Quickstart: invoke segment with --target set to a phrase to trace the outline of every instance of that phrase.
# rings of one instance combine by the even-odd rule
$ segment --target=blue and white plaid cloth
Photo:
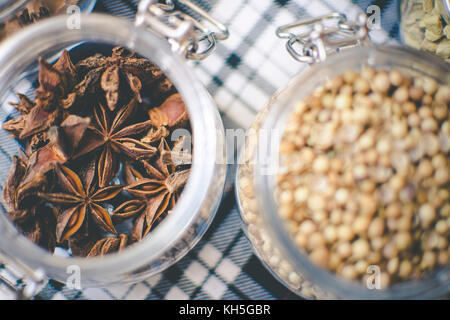
[[[398,40],[398,1],[394,0],[196,0],[195,2],[229,27],[230,33],[229,39],[218,44],[217,52],[202,62],[192,62],[195,72],[215,99],[227,128],[245,128],[250,125],[257,112],[263,108],[275,91],[286,85],[289,79],[306,67],[292,59],[286,51],[284,41],[276,37],[275,30],[278,26],[309,16],[316,16],[335,11],[344,12],[350,19],[373,3],[381,8],[381,20],[382,30],[371,32],[372,40],[377,43]],[[91,288],[79,291],[67,288],[63,285],[51,280],[40,293],[37,299],[293,299],[298,298],[272,277],[252,252],[250,244],[242,231],[232,188],[234,167],[230,167],[229,181],[223,203],[212,225],[200,243],[179,262],[164,272],[138,284],[106,288]],[[94,11],[112,14],[129,19],[133,19],[139,0],[99,0]],[[0,113],[0,121],[4,120],[5,113],[3,109]]]

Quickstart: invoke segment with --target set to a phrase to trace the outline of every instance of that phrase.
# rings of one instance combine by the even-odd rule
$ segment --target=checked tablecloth
[[[285,50],[284,41],[276,37],[275,29],[279,26],[304,17],[321,15],[333,11],[343,12],[350,18],[354,18],[359,12],[374,4],[380,6],[382,30],[371,32],[372,41],[379,43],[398,39],[398,1],[394,0],[228,0],[198,0],[194,1],[229,27],[230,35],[229,39],[219,44],[216,52],[204,61],[191,63],[197,75],[215,99],[219,108],[226,128],[245,128],[249,126],[258,110],[262,109],[274,92],[285,85],[289,79],[306,67],[293,60]],[[180,261],[164,272],[145,281],[133,285],[105,288],[91,288],[80,291],[69,289],[54,281],[50,281],[36,298],[41,299],[296,299],[295,295],[278,283],[262,265],[253,253],[250,244],[241,229],[232,184],[234,173],[234,167],[230,165],[228,183],[222,204],[212,225],[200,243]],[[133,19],[137,6],[138,0],[99,0],[94,11],[112,14],[128,19]]]

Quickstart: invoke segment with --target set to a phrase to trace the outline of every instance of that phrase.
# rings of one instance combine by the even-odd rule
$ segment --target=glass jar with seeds
[[[10,267],[13,275],[22,275],[28,295],[32,295],[39,279],[36,269],[43,271],[46,277],[65,282],[71,274],[72,266],[78,267],[81,287],[139,281],[163,270],[180,259],[198,242],[212,221],[221,198],[226,174],[226,163],[223,126],[215,104],[184,59],[201,59],[211,53],[217,40],[227,38],[227,29],[199,8],[186,1],[182,2],[218,29],[213,31],[193,22],[170,1],[164,5],[152,0],[141,2],[135,24],[117,17],[95,14],[83,16],[81,28],[77,30],[66,29],[66,17],[50,17],[8,38],[0,49],[0,92],[2,128],[0,134],[2,153],[0,157],[2,196],[0,219],[0,261],[6,266],[0,270],[0,284]],[[173,18],[170,25],[162,24],[168,14]]]
[[[440,59],[409,48],[378,46],[355,46],[334,54],[330,48],[350,44],[346,40],[364,42],[364,36],[359,27],[348,23],[343,15],[333,14],[328,16],[299,21],[278,29],[278,34],[287,38],[291,53],[298,61],[318,63],[297,76],[274,96],[249,129],[245,145],[241,153],[236,182],[237,196],[244,227],[256,253],[268,269],[285,285],[300,296],[311,299],[346,298],[395,299],[440,297],[448,293],[450,281],[449,253],[450,227],[449,213],[450,89],[450,66]],[[291,34],[293,27],[314,28],[320,35],[301,33]],[[309,49],[306,53],[293,45],[300,41]],[[336,32],[345,37],[329,39]],[[324,19],[328,20],[327,26],[320,24]],[[328,22],[337,19],[337,26]],[[346,32],[354,27],[354,33]]]
[[[400,33],[404,43],[417,49],[423,50],[437,55],[450,63],[450,0],[402,0],[400,7],[401,14]]]

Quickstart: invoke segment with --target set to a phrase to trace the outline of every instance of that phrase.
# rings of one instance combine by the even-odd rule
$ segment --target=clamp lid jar
[[[78,284],[82,286],[100,286],[140,281],[166,268],[180,259],[197,243],[208,227],[217,209],[222,195],[226,171],[224,135],[222,122],[212,98],[182,58],[186,56],[196,58],[204,57],[211,52],[217,39],[227,37],[227,29],[219,24],[220,31],[210,32],[199,23],[174,8],[172,1],[167,1],[164,6],[153,1],[143,1],[140,5],[136,24],[111,16],[97,14],[81,15],[80,29],[67,29],[67,17],[54,17],[33,25],[5,41],[0,52],[0,94],[3,108],[1,117],[5,120],[8,102],[14,97],[16,92],[25,92],[37,77],[38,58],[50,59],[70,47],[68,54],[81,53],[98,59],[98,50],[109,50],[113,47],[120,46],[132,51],[159,67],[175,87],[184,103],[189,119],[188,125],[192,132],[192,143],[193,149],[189,175],[182,191],[171,210],[150,232],[150,236],[120,252],[92,258],[65,257],[69,252],[63,250],[61,254],[53,255],[43,250],[21,235],[5,214],[0,215],[0,248],[2,252],[2,263],[6,262],[0,271],[3,287],[11,288],[21,282],[23,286],[15,289],[25,297],[35,294],[43,275],[65,283],[75,267],[79,272]],[[10,166],[13,156],[22,148],[18,142],[2,130],[2,147],[4,151],[1,162],[5,168],[2,175],[2,184],[7,180],[6,167]],[[123,162],[113,183],[104,183],[108,189],[121,182],[120,175],[127,171]],[[62,163],[57,169],[72,176],[71,181],[78,181],[75,175],[79,173],[74,169],[67,170]],[[124,150],[132,147],[129,143],[132,139],[118,137],[123,143]],[[96,207],[101,213],[111,208],[105,205],[102,210],[90,201],[84,204]],[[198,11],[206,20],[216,22],[203,11]],[[89,181],[97,181],[102,176],[98,174]],[[199,9],[186,1],[181,1],[192,8]],[[160,109],[154,119],[160,119],[161,114]],[[202,41],[210,43],[203,49]],[[142,91],[143,104],[146,97]],[[50,65],[41,62],[41,67]],[[101,117],[101,112],[97,112],[97,117]],[[138,147],[144,146],[139,142]]]
[[[334,14],[328,16],[298,21],[286,27],[309,26],[315,33],[288,36],[288,45],[299,44],[301,48],[289,53],[306,62],[321,61],[294,78],[274,96],[249,129],[245,146],[241,152],[236,182],[237,197],[244,228],[256,253],[270,272],[295,293],[306,298],[396,299],[440,297],[448,293],[450,276],[448,261],[448,178],[448,137],[449,67],[444,61],[415,50],[399,47],[375,46],[355,46],[331,55],[327,43],[365,42],[357,33],[365,24],[353,25],[348,42],[328,39],[335,29],[341,34],[350,26],[342,15]],[[419,118],[428,114],[433,118],[433,129],[438,130],[436,136],[423,135],[438,144],[423,144],[421,129],[432,129],[414,121],[416,117],[401,117],[404,111],[413,112],[421,109]],[[436,156],[430,177],[436,177],[418,185],[412,172],[423,172],[424,165],[433,161],[428,154]],[[411,131],[420,138],[409,145],[398,142],[398,137],[406,138]],[[330,27],[322,24],[321,19],[337,19],[337,23]],[[403,85],[415,88],[404,95],[398,90]],[[435,100],[424,99],[426,92],[432,92]],[[405,148],[406,157],[398,157],[401,148]],[[377,73],[388,81],[373,78]],[[420,85],[422,89],[421,96],[415,94]],[[403,124],[390,127],[393,120]],[[431,103],[435,112],[428,113]],[[432,188],[423,193],[420,188]],[[398,191],[388,193],[391,187]],[[408,104],[408,97],[414,101]]]

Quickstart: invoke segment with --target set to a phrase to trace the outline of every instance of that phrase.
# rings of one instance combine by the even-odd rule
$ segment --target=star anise
[[[174,94],[169,97],[158,107],[153,108],[148,111],[149,118],[152,122],[153,126],[141,140],[141,142],[146,143],[153,144],[167,138],[172,130],[179,128],[186,128],[188,125],[188,116],[184,102],[179,94]]]
[[[52,67],[42,59],[39,59],[39,75],[38,73],[39,86],[36,90],[36,98],[34,103],[32,102],[23,95],[19,96],[19,103],[11,103],[22,116],[5,122],[3,125],[3,129],[9,132],[19,139],[25,139],[33,135],[46,130],[55,125],[61,114],[61,108],[59,107],[66,95],[70,90],[76,77],[76,71],[66,50]]]
[[[169,136],[170,132],[165,126],[161,126],[157,127],[152,127],[142,139],[140,140],[142,143],[151,144],[157,143],[163,139],[167,138]]]
[[[18,17],[20,25],[25,26],[33,23],[43,18],[48,17],[50,16],[50,12],[48,8],[45,6],[41,6],[36,10],[30,10],[29,12],[28,8],[26,8],[22,11]]]
[[[19,109],[24,105],[20,102],[17,106],[19,112],[24,113],[20,117],[11,119],[5,122],[2,126],[3,129],[9,132],[16,138],[20,139],[24,139],[29,137],[40,132],[44,131],[48,129],[55,124],[60,114],[58,109],[51,110],[47,110],[44,104],[40,103],[38,104],[34,104],[31,109]]]
[[[28,2],[24,7],[16,13],[1,26],[2,36],[7,36],[12,33],[20,29],[25,26],[33,23],[42,19],[50,16],[51,14],[48,4],[43,1],[39,0],[34,0]]]
[[[59,109],[62,101],[72,89],[77,77],[77,73],[68,53],[65,49],[63,53],[56,63],[52,65],[48,64],[44,59],[39,58],[39,75],[38,73],[39,86],[36,90],[36,97],[35,101],[37,106],[40,106],[46,110],[52,110],[56,108]]]
[[[175,165],[163,163],[161,155],[153,166],[145,160],[140,162],[144,167],[149,178],[147,178],[134,168],[130,166],[127,167],[125,177],[129,184],[124,189],[137,198],[126,202],[114,210],[113,215],[114,219],[125,219],[141,214],[136,218],[132,232],[133,239],[140,240],[146,236],[160,216],[167,213],[174,207],[180,191],[188,179],[189,173],[189,169],[180,171],[175,171]],[[167,142],[163,139],[158,149],[160,155],[165,151],[170,151]]]
[[[9,174],[3,190],[3,202],[5,205],[8,215],[13,222],[17,222],[19,223],[24,221],[30,216],[30,211],[25,208],[19,208],[17,199],[17,190],[26,172],[26,157],[22,152],[21,156],[13,155],[13,162],[10,168]]]
[[[18,225],[22,231],[29,239],[38,244],[51,251],[54,249],[55,241],[54,233],[51,228],[56,224],[54,222],[55,218],[54,214],[48,214],[52,212],[51,208],[44,206],[42,202],[35,200],[29,201],[25,204],[21,202],[17,201],[17,191],[21,181],[26,173],[26,160],[23,152],[21,156],[13,156],[13,162],[3,192],[3,202],[7,210],[7,214],[11,221]]]
[[[122,251],[129,243],[129,239],[128,235],[120,234],[119,236],[111,237],[105,237],[97,241],[92,247],[86,255],[87,257],[102,256],[109,253],[118,252]]]
[[[22,156],[13,155],[12,160],[12,164],[9,171],[8,177],[3,190],[3,197],[8,209],[13,210],[15,207],[15,201],[16,191],[26,171],[26,164],[23,158],[24,156],[22,152]]]
[[[128,104],[118,111],[112,122],[110,122],[107,110],[100,104],[95,108],[94,115],[94,124],[89,127],[79,149],[73,157],[75,159],[100,148],[101,152],[98,161],[98,182],[101,188],[106,186],[117,173],[119,166],[118,155],[121,154],[133,159],[141,159],[153,156],[156,152],[156,148],[133,138],[132,137],[147,130],[152,124],[150,120],[126,125],[137,104],[136,98],[133,98]]]
[[[91,120],[89,117],[84,118],[74,115],[69,115],[61,122],[60,126],[66,138],[67,144],[70,148],[71,152],[74,152],[78,148],[79,144],[83,137],[86,131],[89,127]]]
[[[71,251],[72,255],[77,256],[85,257],[100,238],[102,237],[101,233],[95,225],[89,224],[86,229],[85,227],[82,233],[81,229],[76,233],[68,240],[68,244]]]
[[[73,64],[66,50],[53,66],[39,58],[38,86],[33,101],[18,93],[18,103],[11,103],[21,116],[7,121],[2,126],[11,133],[23,147],[15,157],[3,193],[4,203],[9,217],[27,238],[52,252],[56,246],[66,249],[74,256],[97,256],[119,251],[146,236],[173,208],[188,178],[191,155],[183,149],[184,142],[191,148],[191,142],[186,139],[168,143],[166,139],[178,128],[190,129],[186,108],[182,99],[171,82],[162,71],[148,60],[117,46],[110,56],[95,55]],[[112,219],[120,220],[132,218],[134,224],[127,234],[118,234]],[[122,164],[126,186],[109,185]],[[117,230],[125,230],[129,225],[127,220]],[[112,217],[108,214],[107,206],[113,209]]]
[[[112,50],[111,58],[100,55],[92,56],[78,62],[76,66],[80,73],[85,73],[85,79],[89,79],[99,81],[105,95],[107,106],[111,111],[115,109],[119,102],[119,92],[121,80],[125,81],[128,87],[140,103],[142,101],[140,92],[143,86],[151,84],[157,90],[167,92],[173,91],[173,86],[164,75],[160,68],[151,63],[148,59],[138,57],[121,47],[117,47]],[[72,100],[75,100],[84,94],[81,92],[71,97]]]
[[[47,173],[54,169],[57,164],[62,164],[66,162],[68,158],[58,129],[53,127],[47,132],[45,145],[34,151],[28,156],[22,152],[21,159],[21,166],[25,165],[26,167],[24,174],[20,176],[18,185],[15,186],[14,203],[15,209],[19,209],[22,208],[22,202],[29,196],[34,196],[38,191],[42,191],[48,188],[49,184],[48,185]],[[9,188],[13,185],[12,182],[8,182]]]
[[[50,252],[54,251],[56,244],[56,239],[54,231],[56,225],[55,208],[46,206],[41,203],[39,203],[28,209],[28,218],[24,221],[14,221],[25,236],[31,241],[37,244]]]
[[[17,95],[19,99],[19,101],[18,103],[10,102],[10,106],[11,104],[19,113],[24,114],[28,114],[31,110],[33,108],[34,104],[27,96],[19,93]]]
[[[21,202],[19,207],[17,199],[17,190],[26,172],[26,161],[24,153],[19,156],[13,156],[13,162],[3,192],[3,202],[7,210],[7,215],[20,229],[25,236],[35,243],[48,250],[53,251],[55,244],[55,239],[53,229],[55,222],[55,217],[53,213],[52,208],[44,206],[42,202],[38,201],[29,201],[24,206]]]
[[[132,243],[131,239],[127,234],[111,235],[106,236],[90,225],[89,227],[82,232],[78,232],[70,238],[68,242],[72,255],[77,256],[86,257],[101,256],[108,253],[119,252]]]
[[[59,181],[64,192],[62,193],[38,193],[38,196],[52,203],[67,205],[70,206],[58,215],[56,229],[57,241],[60,242],[67,240],[79,230],[89,215],[97,225],[105,232],[117,234],[114,226],[108,213],[100,204],[117,196],[122,191],[122,186],[116,185],[98,188],[94,182],[95,169],[95,165],[89,165],[86,169],[83,182],[77,174],[67,167],[61,165],[56,167],[55,171],[59,179]]]
[[[97,87],[97,84],[100,80],[103,69],[100,67],[89,71],[85,76],[84,76],[82,80],[75,85],[70,93],[68,93],[66,98],[61,101],[61,107],[64,109],[69,109],[73,107],[79,101],[87,95],[88,93],[95,94],[95,89],[93,89]]]
[[[180,94],[176,93],[167,98],[160,106],[150,109],[148,113],[150,119],[155,127],[166,126],[172,128],[184,127],[188,120],[188,115],[186,109],[185,104]]]

